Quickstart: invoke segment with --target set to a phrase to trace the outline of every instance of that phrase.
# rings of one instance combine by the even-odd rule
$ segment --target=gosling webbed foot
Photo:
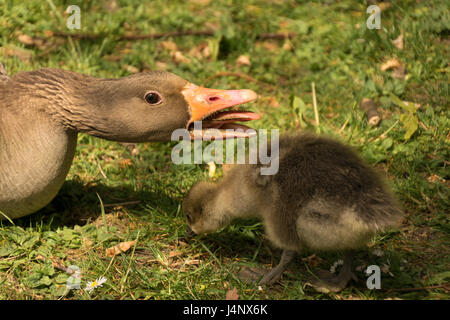
[[[280,270],[275,267],[264,275],[262,279],[258,282],[258,285],[271,285],[277,282],[281,279],[281,276],[284,271],[285,270]]]
[[[331,276],[327,277],[323,277],[310,279],[305,284],[313,287],[317,291],[323,293],[338,292],[342,290],[347,286],[348,282],[352,279],[356,280],[357,279],[353,272],[344,275],[338,274],[340,275],[333,275],[330,273]]]
[[[344,259],[344,263],[338,275],[334,275],[334,274],[327,271],[321,270],[318,272],[319,276],[318,278],[314,278],[307,281],[306,284],[312,287],[317,291],[323,293],[338,292],[345,288],[350,280],[352,279],[356,281],[357,277],[355,275],[351,270],[353,253],[351,252],[347,252]]]
[[[279,264],[267,273],[264,276],[258,283],[258,285],[262,285],[265,284],[270,285],[275,283],[281,279],[281,276],[295,255],[295,251],[284,250],[281,258]]]

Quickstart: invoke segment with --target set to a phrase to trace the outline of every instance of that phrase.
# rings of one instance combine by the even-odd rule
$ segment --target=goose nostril
[[[207,101],[210,102],[214,102],[221,99],[219,98],[221,97],[215,96],[211,96],[207,98]]]

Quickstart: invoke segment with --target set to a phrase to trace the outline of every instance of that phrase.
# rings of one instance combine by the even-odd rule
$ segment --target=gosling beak
[[[188,226],[187,226],[186,230],[185,237],[189,239],[190,238],[194,237],[196,235],[194,231]]]
[[[261,118],[257,113],[241,110],[230,110],[224,111],[222,110],[246,103],[257,99],[257,95],[254,91],[246,89],[238,90],[222,90],[205,88],[197,86],[189,82],[183,89],[182,93],[189,107],[190,118],[187,124],[187,129],[191,130],[191,136],[193,136],[193,123],[196,121],[202,121],[202,132],[200,135],[201,138],[204,130],[211,128],[218,129],[222,134],[222,138],[243,137],[251,136],[253,134],[231,134],[224,129],[242,129],[241,132],[249,128],[246,126],[234,123],[234,121],[246,121],[257,120]]]

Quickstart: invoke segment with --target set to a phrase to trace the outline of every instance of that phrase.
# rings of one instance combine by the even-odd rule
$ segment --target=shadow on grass
[[[42,226],[47,229],[54,230],[61,226],[72,227],[76,225],[84,225],[97,219],[102,213],[99,195],[103,203],[106,214],[110,212],[122,204],[128,209],[135,209],[146,204],[154,204],[158,203],[158,207],[161,207],[173,210],[178,204],[176,200],[169,197],[162,192],[144,191],[136,191],[130,186],[123,186],[113,187],[97,182],[96,185],[86,185],[78,181],[72,180],[67,180],[56,197],[44,208],[31,215],[15,220],[15,224],[21,226],[26,227],[31,225]]]

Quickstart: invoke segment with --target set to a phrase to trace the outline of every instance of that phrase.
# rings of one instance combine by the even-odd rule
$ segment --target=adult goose
[[[5,215],[13,219],[28,215],[46,206],[56,195],[63,183],[73,160],[77,139],[77,133],[81,132],[109,140],[124,142],[170,141],[172,131],[180,127],[192,130],[193,122],[203,120],[203,129],[213,127],[222,131],[224,139],[247,135],[239,133],[235,135],[224,129],[247,127],[232,122],[260,119],[257,114],[240,110],[224,111],[224,109],[254,100],[258,97],[252,90],[218,90],[199,87],[171,73],[157,71],[137,74],[117,79],[101,79],[65,70],[47,68],[29,72],[21,72],[9,77],[0,63],[0,213],[0,219]]]

